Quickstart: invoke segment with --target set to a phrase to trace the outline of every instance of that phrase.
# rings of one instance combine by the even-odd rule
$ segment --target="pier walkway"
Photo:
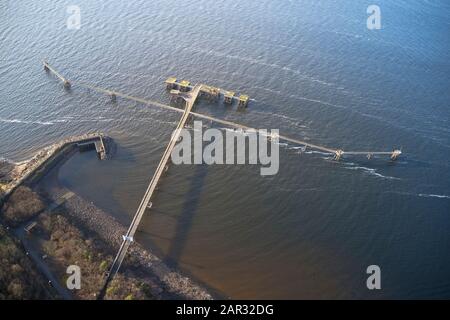
[[[375,155],[388,155],[392,160],[396,160],[402,153],[402,150],[382,151],[345,151],[341,149],[336,149],[307,142],[299,139],[288,137],[283,135],[279,135],[279,139],[316,150],[334,155],[335,160],[339,160],[344,155],[364,155],[369,159]],[[106,94],[114,100],[118,97],[129,100],[177,112],[184,113],[182,109],[158,102],[133,96],[117,91],[103,88],[82,82],[77,82],[78,86],[98,92]],[[256,130],[256,129],[237,123],[198,113],[194,112],[190,112],[191,115],[200,118],[223,124],[230,127],[246,130]],[[202,91],[207,91],[212,87],[205,85],[199,85],[193,86],[188,83],[185,86],[188,91],[177,93],[181,97],[187,94],[191,94],[198,89],[198,92],[192,97],[194,102]],[[43,61],[44,69],[52,71],[62,82],[67,81],[70,85],[74,84],[63,77],[45,61]],[[176,78],[172,78],[173,82],[175,82]],[[222,93],[221,89],[218,90]]]
[[[147,208],[151,207],[151,198],[159,181],[163,172],[167,170],[167,164],[170,158],[172,152],[180,136],[181,132],[189,118],[189,115],[200,91],[202,85],[197,85],[190,91],[179,95],[185,100],[186,104],[183,114],[167,146],[151,180],[129,227],[127,233],[123,236],[123,240],[118,252],[109,270],[104,288],[101,294],[102,296],[109,282],[115,275],[118,271],[125,257],[130,244],[134,241],[134,236],[142,218]]]
[[[339,160],[341,156],[345,154],[350,155],[365,155],[369,158],[374,155],[385,155],[390,156],[393,161],[401,154],[401,150],[385,151],[346,151],[332,148],[311,143],[303,140],[285,136],[283,135],[278,135],[279,139],[285,141],[304,146],[314,150],[317,150],[325,153],[329,153],[334,156],[336,160]],[[172,111],[182,113],[182,109],[178,108],[155,101],[141,98],[133,96],[117,91],[110,90],[102,88],[86,83],[78,82],[78,85],[85,88],[109,95],[114,95],[129,100],[152,106],[154,106]],[[219,123],[229,127],[245,130],[257,130],[257,129],[241,124],[234,122],[221,119],[207,115],[195,112],[191,112],[190,114],[195,117]]]

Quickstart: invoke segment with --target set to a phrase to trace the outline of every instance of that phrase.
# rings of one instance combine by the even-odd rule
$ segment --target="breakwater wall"
[[[3,192],[0,198],[0,205],[4,202],[15,189],[21,185],[31,185],[39,181],[47,172],[61,161],[66,159],[81,147],[86,148],[89,144],[93,144],[93,148],[95,148],[101,160],[106,159],[108,154],[108,142],[104,142],[110,139],[102,133],[96,132],[77,136],[73,136],[66,138],[59,142],[53,144],[44,148],[35,155],[29,160],[17,166],[14,170],[13,178],[11,182],[3,186]]]

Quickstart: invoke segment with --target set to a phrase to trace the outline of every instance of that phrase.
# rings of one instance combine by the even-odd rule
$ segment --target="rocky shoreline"
[[[152,294],[159,299],[195,299],[201,300],[214,298],[206,290],[187,277],[178,272],[171,269],[158,257],[145,249],[137,243],[133,243],[129,251],[129,256],[126,258],[122,267],[124,274],[132,269],[133,275],[143,279],[151,283]],[[111,216],[96,206],[77,195],[74,195],[64,203],[65,210],[72,220],[76,221],[78,226],[84,231],[99,237],[103,241],[111,246],[111,249],[114,254],[121,244],[122,235],[126,233],[126,227],[121,224]]]

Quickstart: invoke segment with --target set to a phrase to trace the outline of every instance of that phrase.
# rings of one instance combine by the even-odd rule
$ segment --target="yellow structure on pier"
[[[179,90],[183,92],[187,92],[189,90],[190,86],[190,82],[186,80],[182,80],[179,84]]]
[[[222,93],[224,96],[224,103],[231,105],[235,99],[238,100],[238,107],[247,107],[249,100],[250,100],[248,95],[242,94],[237,98],[235,91],[229,91],[218,88],[213,86],[202,84],[200,90],[200,96],[204,97],[209,100],[213,101],[217,101]],[[165,82],[167,89],[171,91],[172,98],[176,96],[181,92],[189,92],[193,87],[190,81],[185,80],[179,81],[174,77],[169,77]]]
[[[249,99],[249,96],[247,95],[240,95],[239,98],[238,106],[243,107],[247,107]]]
[[[224,102],[228,104],[232,104],[234,96],[235,96],[235,92],[231,91],[226,91],[224,94]]]
[[[215,87],[207,85],[202,85],[201,89],[200,90],[202,96],[206,96],[209,99],[216,100],[219,98],[220,92],[220,88]]]
[[[165,82],[167,87],[167,89],[175,89],[177,84],[176,83],[177,78],[173,77],[169,77]]]

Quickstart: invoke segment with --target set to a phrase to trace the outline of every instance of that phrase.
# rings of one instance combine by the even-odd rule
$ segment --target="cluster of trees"
[[[9,227],[17,227],[32,218],[36,218],[37,226],[32,230],[41,255],[47,256],[46,262],[63,287],[66,287],[66,282],[70,274],[67,273],[67,268],[72,265],[78,266],[81,271],[81,289],[73,289],[73,297],[77,299],[95,299],[104,283],[105,273],[110,265],[113,258],[108,252],[108,248],[104,242],[84,234],[82,230],[67,218],[67,212],[61,207],[52,212],[46,211],[47,204],[40,195],[29,188],[21,185],[11,195],[1,209],[1,218]],[[40,299],[51,298],[46,287],[47,283],[43,276],[35,269],[33,263],[0,225],[0,299]],[[105,296],[106,299],[152,299],[149,286],[139,281],[131,275],[126,276],[119,274],[110,284]]]
[[[76,227],[65,217],[61,208],[60,211],[51,214],[43,213],[39,219],[39,229],[45,239],[43,243],[43,251],[52,259],[48,261],[57,276],[60,278],[63,286],[66,286],[66,281],[69,276],[66,271],[68,266],[73,265],[77,265],[81,271],[81,288],[72,290],[74,297],[80,299],[95,299],[101,288],[104,283],[104,279],[105,273],[110,265],[113,257],[107,254],[107,248],[103,242],[84,235],[82,231]],[[133,278],[118,275],[111,283],[105,295],[105,299],[146,299],[151,298],[145,285]]]
[[[0,225],[0,300],[9,299],[46,299],[50,298],[45,288],[45,280],[34,268],[31,261],[7,234],[4,228]]]

